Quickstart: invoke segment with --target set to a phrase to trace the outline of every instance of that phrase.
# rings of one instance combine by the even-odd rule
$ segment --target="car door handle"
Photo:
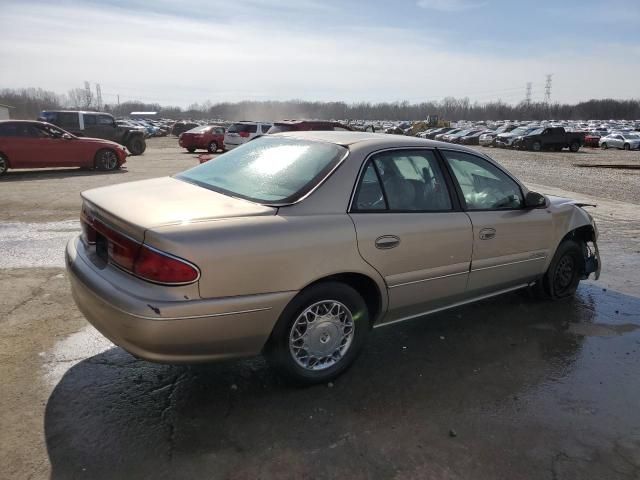
[[[392,235],[386,235],[378,237],[375,241],[375,247],[379,249],[390,249],[395,247],[400,244],[400,238],[396,236]]]
[[[482,240],[489,240],[495,238],[496,234],[496,230],[493,228],[483,228],[479,233],[479,238]]]

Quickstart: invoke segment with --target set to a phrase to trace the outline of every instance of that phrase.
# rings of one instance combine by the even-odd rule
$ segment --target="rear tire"
[[[630,144],[626,143],[625,143],[623,147],[624,150],[629,151],[631,149]]]
[[[578,152],[580,148],[580,143],[575,141],[570,144],[569,150],[574,153]]]
[[[271,365],[283,376],[292,383],[299,385],[309,385],[327,382],[341,374],[353,363],[365,342],[368,333],[370,329],[368,309],[361,295],[351,287],[339,282],[322,282],[308,288],[299,293],[287,306],[280,317],[265,348],[265,353]]]
[[[118,157],[114,151],[110,149],[100,149],[96,154],[94,161],[94,165],[96,170],[105,171],[111,171],[115,170],[119,168]]]
[[[601,146],[602,149],[607,150],[608,148],[608,147],[607,143],[603,143]]]
[[[190,154],[191,153],[195,152],[196,149],[194,148],[187,148],[187,150]]]
[[[212,153],[216,153],[218,149],[218,146],[216,142],[214,141],[213,141],[209,143],[208,148],[208,152],[214,154]]]
[[[142,155],[146,149],[146,143],[144,139],[137,136],[132,138],[128,141],[127,146],[132,155],[136,156],[138,155]]]
[[[538,152],[542,151],[542,143],[537,141],[532,144],[532,149],[533,151]]]
[[[535,290],[537,295],[542,298],[551,299],[555,300],[572,296],[576,291],[584,271],[584,266],[583,245],[573,240],[564,240],[558,247],[548,269],[543,276],[536,284]]]
[[[0,155],[0,176],[4,175],[7,171],[9,166],[7,158],[3,155]]]

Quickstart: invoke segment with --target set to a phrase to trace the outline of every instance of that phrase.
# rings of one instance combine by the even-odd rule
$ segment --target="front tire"
[[[584,266],[583,245],[573,240],[565,240],[559,245],[547,271],[541,279],[537,282],[536,287],[537,292],[540,297],[554,300],[568,297],[573,295],[576,291],[583,274]]]
[[[115,170],[119,168],[118,157],[114,151],[110,149],[102,149],[97,152],[94,161],[94,165],[97,170],[106,171],[111,171]]]
[[[324,282],[312,286],[299,293],[284,310],[273,331],[265,350],[268,359],[275,369],[288,380],[299,385],[309,385],[327,382],[344,372],[353,362],[363,346],[370,328],[368,309],[361,295],[351,287],[339,282]]]
[[[4,175],[7,171],[9,166],[7,158],[2,155],[0,155],[0,176]]]
[[[626,145],[625,143],[623,149],[627,151],[631,150],[630,144],[626,143]]]
[[[538,152],[542,151],[542,143],[537,141],[533,143],[532,146],[533,151]]]
[[[191,147],[186,149],[188,150],[187,151],[190,153],[194,153],[196,149]]]
[[[127,147],[131,153],[131,154],[135,156],[142,155],[146,149],[146,143],[144,139],[137,136],[130,139],[127,144]]]
[[[216,153],[218,149],[218,146],[216,142],[215,141],[211,141],[213,142],[210,142],[207,149],[209,153]]]
[[[602,143],[601,148],[605,150],[609,149],[608,148],[608,147],[607,143]]]

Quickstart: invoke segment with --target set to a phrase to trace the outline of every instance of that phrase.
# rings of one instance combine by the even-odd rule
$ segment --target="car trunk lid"
[[[126,183],[93,189],[82,193],[82,197],[84,201],[83,214],[96,218],[111,225],[121,232],[143,242],[145,230],[156,227],[227,218],[240,217],[273,215],[277,214],[277,208],[265,206],[245,200],[231,197],[170,177],[152,179]]]

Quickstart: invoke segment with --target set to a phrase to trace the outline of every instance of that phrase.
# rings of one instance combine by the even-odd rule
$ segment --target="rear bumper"
[[[282,311],[297,292],[284,292],[213,299],[158,302],[138,297],[132,292],[120,290],[100,275],[100,271],[83,253],[84,246],[79,238],[73,238],[67,245],[65,258],[74,299],[79,309],[93,326],[114,343],[136,356],[147,360],[164,363],[197,363],[260,354]]]

